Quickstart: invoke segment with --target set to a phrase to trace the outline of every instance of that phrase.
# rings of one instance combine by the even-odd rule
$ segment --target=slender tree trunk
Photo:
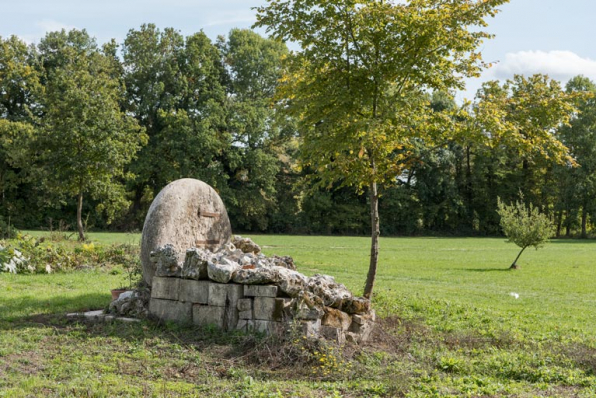
[[[82,215],[83,195],[82,191],[80,191],[78,196],[77,215],[77,225],[79,236],[78,240],[80,241],[84,241],[85,240],[84,229],[83,230]]]
[[[467,203],[467,208],[470,225],[474,231],[474,208],[473,204],[474,198],[472,178],[471,155],[471,149],[469,145],[465,149],[466,163],[466,167],[465,196]]]
[[[587,220],[588,216],[587,207],[586,203],[584,203],[582,210],[581,230],[581,238],[583,239],[587,238]]]
[[[563,216],[563,212],[561,209],[557,214],[557,221],[556,234],[556,238],[560,238],[561,234],[562,222]]]
[[[371,245],[370,264],[364,291],[364,297],[370,299],[371,299],[377,270],[379,247],[380,225],[378,209],[378,195],[377,184],[373,181],[370,186],[370,195],[371,235]]]
[[[570,237],[571,225],[570,215],[570,211],[568,209],[566,212],[566,216],[565,227],[566,231],[565,235],[568,239]]]
[[[509,269],[517,269],[519,268],[517,264],[516,264],[519,258],[523,252],[526,248],[527,247],[523,247],[520,252],[519,252],[517,256],[512,264]]]

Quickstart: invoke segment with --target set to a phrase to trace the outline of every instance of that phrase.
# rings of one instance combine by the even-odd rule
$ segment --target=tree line
[[[336,81],[318,81],[323,90],[310,92],[308,76],[297,76],[287,82],[289,51],[282,42],[262,37],[253,31],[236,29],[212,42],[202,31],[186,37],[171,28],[161,30],[150,24],[129,31],[123,43],[110,42],[101,45],[84,30],[50,32],[34,46],[13,37],[0,39],[0,228],[10,224],[20,228],[55,228],[63,220],[82,235],[85,229],[140,230],[149,204],[162,187],[177,178],[194,177],[211,184],[222,195],[235,231],[328,234],[370,234],[370,196],[366,185],[356,189],[341,178],[326,179],[323,166],[358,170],[359,160],[368,160],[369,141],[354,149],[339,148],[335,151],[350,154],[342,164],[332,149],[299,133],[304,127],[295,115],[282,111],[292,100],[289,90],[282,99],[279,85],[301,90],[324,105],[326,99],[312,97],[341,85]],[[386,134],[407,134],[408,148],[379,156],[377,163],[387,170],[398,170],[397,177],[379,184],[377,196],[381,235],[451,234],[464,235],[499,235],[498,199],[508,203],[522,197],[554,219],[558,235],[590,235],[596,210],[596,111],[594,82],[578,75],[563,86],[544,75],[516,76],[504,83],[486,82],[473,102],[457,105],[447,90],[422,91],[399,96],[399,102],[384,102],[382,112],[398,112],[413,123],[405,127],[392,122],[382,127]],[[315,135],[329,123],[342,127],[344,115],[333,110],[342,104],[329,103],[321,107]],[[367,94],[368,84],[352,75],[345,95]],[[336,131],[359,143],[358,131]],[[334,159],[327,165],[315,162],[327,154]]]

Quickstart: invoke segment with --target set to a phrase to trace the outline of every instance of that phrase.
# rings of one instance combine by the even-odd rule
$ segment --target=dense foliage
[[[12,237],[16,228],[75,228],[80,182],[84,182],[81,222],[87,229],[140,230],[151,199],[168,183],[180,177],[200,178],[216,188],[227,206],[235,231],[328,234],[368,234],[371,228],[369,191],[364,186],[359,194],[343,183],[318,180],[320,164],[302,165],[296,161],[306,149],[312,153],[325,149],[298,137],[300,125],[295,118],[276,111],[274,95],[289,53],[285,45],[247,30],[235,30],[213,42],[202,32],[185,37],[173,29],[161,30],[150,24],[131,30],[121,45],[111,42],[100,46],[85,31],[51,32],[36,45],[27,45],[16,37],[0,38],[0,236]],[[581,76],[570,81],[565,90],[545,76],[517,77],[504,84],[487,83],[472,104],[457,106],[450,95],[440,90],[404,98],[405,104],[430,113],[416,117],[415,122],[433,116],[458,128],[432,144],[418,139],[416,134],[437,134],[441,131],[419,131],[407,139],[408,158],[382,157],[384,169],[394,164],[400,175],[378,190],[381,235],[455,234],[460,235],[500,235],[497,197],[508,203],[519,199],[520,190],[527,200],[555,220],[556,234],[589,236],[594,227],[596,166],[592,165],[596,149],[594,83]],[[365,147],[352,149],[354,164],[366,162],[367,152]],[[533,113],[524,113],[522,104],[532,104]]]

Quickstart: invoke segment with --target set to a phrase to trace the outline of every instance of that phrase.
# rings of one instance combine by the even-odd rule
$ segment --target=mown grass
[[[518,248],[499,239],[382,238],[381,253],[374,305],[382,320],[374,342],[365,347],[345,349],[343,354],[325,350],[339,365],[328,365],[329,361],[300,340],[278,349],[266,340],[171,325],[158,325],[146,322],[136,325],[90,325],[65,321],[65,312],[102,308],[109,303],[109,289],[119,283],[122,276],[100,269],[48,275],[0,275],[0,396],[235,396],[239,397],[278,396],[441,396],[596,397],[596,267],[594,260],[596,241],[554,241],[542,250],[525,252],[518,271],[506,271]],[[292,255],[302,273],[328,273],[359,294],[367,271],[369,239],[343,237],[252,236],[267,254]],[[91,239],[101,243],[138,242],[138,234],[91,234]],[[289,351],[304,349],[312,354],[304,361],[283,363]]]

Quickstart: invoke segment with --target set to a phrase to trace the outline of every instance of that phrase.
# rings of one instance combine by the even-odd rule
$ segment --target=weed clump
[[[350,357],[347,347],[322,339],[308,337],[303,334],[298,323],[293,323],[287,333],[279,333],[268,336],[247,335],[241,346],[242,355],[248,363],[258,364],[269,369],[291,371],[294,375],[299,374],[305,377],[321,380],[347,380],[353,376],[353,363]]]

